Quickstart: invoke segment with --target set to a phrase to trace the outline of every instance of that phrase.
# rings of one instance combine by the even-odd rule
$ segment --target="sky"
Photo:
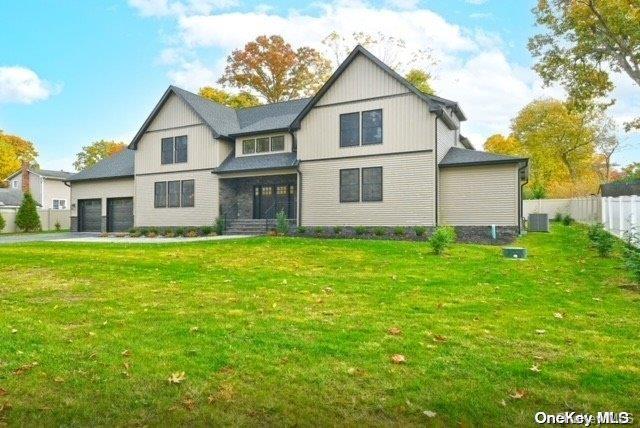
[[[353,32],[379,33],[404,40],[407,48],[397,51],[373,51],[384,60],[403,60],[419,49],[428,53],[416,65],[428,69],[434,77],[433,85],[438,95],[459,102],[468,119],[462,126],[462,132],[480,150],[486,138],[495,133],[508,134],[511,120],[526,103],[541,97],[564,97],[561,88],[544,88],[539,78],[531,68],[534,62],[526,47],[528,38],[538,31],[531,13],[535,0],[326,0],[321,2],[222,0],[200,0],[44,1],[23,0],[15,2],[4,2],[0,11],[0,20],[13,24],[0,33],[0,127],[5,133],[16,134],[33,142],[39,151],[39,163],[43,168],[73,170],[72,162],[83,146],[101,139],[130,141],[168,86],[172,84],[194,91],[204,85],[214,85],[221,74],[228,54],[261,34],[279,34],[294,46],[311,46],[331,55],[321,41],[334,30],[348,38]],[[640,114],[640,89],[626,75],[614,75],[616,103],[608,112],[620,124]],[[619,135],[625,146],[613,159],[620,165],[640,161],[640,133],[624,133],[621,128]]]

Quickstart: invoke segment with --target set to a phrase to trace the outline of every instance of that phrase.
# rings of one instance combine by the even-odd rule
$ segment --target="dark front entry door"
[[[112,198],[107,200],[107,232],[122,232],[130,230],[133,226],[133,198]]]
[[[79,231],[84,232],[101,232],[101,199],[90,199],[88,200],[78,200],[78,211],[79,217],[78,221]]]
[[[277,185],[260,185],[254,186],[253,195],[253,219],[271,219],[275,218],[278,212],[283,211],[286,213],[288,218],[295,218],[296,214],[296,186],[292,184],[281,184]]]

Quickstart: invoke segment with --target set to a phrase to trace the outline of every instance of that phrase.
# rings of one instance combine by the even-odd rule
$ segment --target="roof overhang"
[[[272,133],[277,132],[289,132],[291,128],[287,127],[283,127],[285,128],[279,128],[263,130],[255,131],[251,131],[236,133],[230,133],[228,136],[231,138],[237,138],[241,137],[259,135]]]
[[[512,164],[523,164],[523,166],[526,166],[528,162],[528,158],[513,158],[515,159],[503,160],[480,161],[476,162],[467,162],[455,163],[439,164],[439,168],[447,168],[457,167],[476,166],[493,165]]]
[[[113,180],[129,178],[133,179],[135,175],[120,175],[118,176],[100,177],[92,178],[70,179],[65,180],[65,183],[74,184],[74,183],[87,182],[100,181],[109,180]]]

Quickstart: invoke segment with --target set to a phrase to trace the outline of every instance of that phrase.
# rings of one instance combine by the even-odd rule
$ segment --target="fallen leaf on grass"
[[[400,354],[396,354],[391,357],[391,361],[395,364],[403,364],[406,362],[406,358],[404,355]]]
[[[14,371],[13,374],[18,376],[23,374],[29,371],[38,365],[38,362],[31,362],[33,363],[23,365]]]
[[[322,290],[326,293],[329,294],[333,292],[333,289],[330,287],[326,287]]]
[[[540,372],[541,370],[537,364],[533,364],[531,368],[529,369],[533,372]]]
[[[19,331],[18,330],[14,328],[14,329],[11,330],[12,335],[13,334],[15,334]]]
[[[446,337],[442,335],[436,334],[435,336],[434,334],[433,340],[436,342],[446,342],[447,338]]]
[[[171,384],[179,384],[183,382],[186,378],[186,375],[184,371],[180,372],[178,372],[172,373],[170,377],[168,378],[168,382]]]
[[[555,314],[554,312],[554,317],[559,319],[563,319],[563,314],[558,312],[556,312]]]
[[[511,398],[516,399],[521,399],[525,397],[526,393],[526,391],[521,389],[520,390],[516,389],[514,393],[510,395]]]
[[[128,357],[131,356],[131,351],[129,350],[125,350],[120,354],[124,357]]]
[[[199,331],[199,327],[195,326],[194,326],[190,328],[190,332],[193,333],[194,333]]]
[[[437,414],[438,413],[429,410],[425,410],[424,412],[423,410],[423,414],[429,418],[434,418]]]
[[[63,383],[64,381],[64,379],[60,377],[55,377],[54,380],[54,382],[59,383]]]
[[[402,333],[401,329],[397,327],[392,327],[387,330],[388,334],[394,336],[401,335]]]
[[[507,404],[505,400],[503,398],[500,403],[503,407],[506,407]]]
[[[541,335],[545,334],[546,332],[546,330],[542,329],[539,329],[535,330],[535,333]]]

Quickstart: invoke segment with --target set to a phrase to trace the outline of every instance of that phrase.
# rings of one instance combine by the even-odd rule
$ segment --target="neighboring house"
[[[600,190],[601,196],[606,197],[610,197],[629,196],[636,195],[640,196],[640,181],[635,181],[631,182],[618,182],[603,184],[600,186]]]
[[[358,45],[314,97],[235,110],[170,85],[125,152],[71,177],[72,229],[119,231],[134,225],[140,227],[210,226],[219,215],[226,218],[233,230],[234,224],[264,224],[282,210],[298,226],[415,226],[456,225],[465,237],[486,236],[493,224],[501,235],[516,236],[521,224],[521,188],[527,177],[527,159],[477,152],[460,133],[460,122],[467,119],[456,102],[422,93],[362,47]]]
[[[70,202],[70,187],[66,182],[73,174],[68,172],[39,169],[27,166],[25,163],[19,172],[18,171],[6,178],[10,190],[19,195],[21,201],[23,193],[29,191],[35,200],[43,209],[68,210]]]
[[[0,188],[0,208],[17,208],[21,205],[23,197],[22,191],[18,189],[6,188]]]

